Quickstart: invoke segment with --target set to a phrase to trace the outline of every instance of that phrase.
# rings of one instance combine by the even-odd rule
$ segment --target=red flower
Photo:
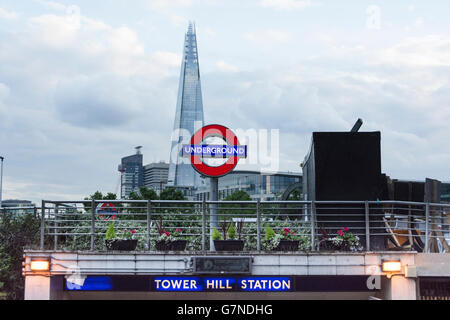
[[[338,233],[340,236],[344,236],[345,235],[343,231],[341,230],[339,230]]]
[[[136,234],[136,230],[132,230],[130,231],[132,234]]]
[[[99,216],[101,217],[99,218],[104,219],[104,215],[103,214]]]
[[[349,227],[348,229],[347,227],[343,229],[344,232],[348,232],[349,231]]]
[[[182,231],[179,227],[178,229],[177,227],[176,232],[181,233]]]

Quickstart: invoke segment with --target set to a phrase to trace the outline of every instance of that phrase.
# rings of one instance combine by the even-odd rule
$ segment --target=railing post
[[[150,244],[151,226],[151,200],[148,200],[147,203],[147,227],[146,234],[147,246],[147,250],[151,251],[150,250]]]
[[[311,249],[312,251],[316,251],[315,236],[315,232],[316,214],[316,208],[315,201],[312,201],[311,204]]]
[[[426,210],[425,215],[426,213],[425,230],[425,253],[429,253],[429,229],[430,211],[430,204],[428,201],[426,204]]]
[[[202,251],[206,251],[206,199],[203,199],[202,208]]]
[[[369,202],[367,201],[365,201],[365,225],[366,243],[366,251],[370,251],[370,221],[369,206]]]
[[[57,204],[55,205],[54,220],[54,251],[57,251],[58,241],[58,234],[57,236],[58,230],[58,222],[59,204]]]
[[[91,246],[91,251],[94,251],[95,239],[95,207],[96,201],[94,200],[92,200],[91,205],[91,232],[90,230],[91,243],[90,248]]]
[[[261,209],[260,207],[261,201],[262,200],[258,199],[257,206],[257,244],[257,251],[261,251]]]
[[[46,204],[44,200],[42,201],[41,210],[41,231],[40,238],[40,250],[44,250],[44,242],[45,224],[45,208]]]

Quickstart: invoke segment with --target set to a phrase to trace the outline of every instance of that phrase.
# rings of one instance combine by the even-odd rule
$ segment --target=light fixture
[[[50,262],[49,260],[44,258],[39,258],[41,259],[32,260],[30,264],[30,267],[32,271],[49,271],[50,269]]]
[[[383,261],[382,264],[382,271],[388,273],[400,273],[402,270],[402,266],[400,261],[392,260],[388,260],[390,261]]]

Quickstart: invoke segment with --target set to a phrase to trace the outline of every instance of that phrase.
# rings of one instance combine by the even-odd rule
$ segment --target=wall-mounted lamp
[[[30,268],[31,270],[36,272],[49,271],[50,269],[50,263],[49,259],[43,258],[36,258],[38,259],[33,259],[30,264]]]
[[[385,273],[387,273],[387,277],[390,278],[395,274],[399,274],[402,273],[402,266],[401,261],[397,260],[390,260],[388,261],[382,261],[382,271]]]

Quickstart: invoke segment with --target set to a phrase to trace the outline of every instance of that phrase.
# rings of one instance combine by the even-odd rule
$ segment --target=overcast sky
[[[205,117],[206,123],[220,123],[233,128],[280,129],[280,171],[300,171],[299,164],[307,153],[312,131],[348,131],[359,117],[365,121],[363,131],[382,131],[382,170],[393,178],[422,180],[427,177],[450,181],[450,2],[446,0],[421,1],[307,0],[104,0],[90,1],[0,0],[0,155],[5,157],[3,199],[56,200],[77,200],[96,191],[116,192],[119,180],[117,168],[121,157],[134,153],[134,146],[142,145],[145,163],[169,159],[171,134],[174,118],[184,36],[189,20],[195,20],[197,27]]]

